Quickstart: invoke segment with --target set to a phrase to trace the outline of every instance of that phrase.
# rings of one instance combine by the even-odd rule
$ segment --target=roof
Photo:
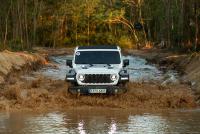
[[[85,49],[118,49],[118,46],[112,45],[99,45],[95,46],[82,46],[78,47],[78,50]]]

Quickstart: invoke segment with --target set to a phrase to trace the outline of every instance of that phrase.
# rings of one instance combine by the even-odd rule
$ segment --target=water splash
[[[145,82],[162,82],[168,79],[173,77],[175,82],[176,80],[177,82],[178,75],[176,71],[170,70],[164,73],[164,72],[160,70],[154,65],[149,63],[144,59],[139,57],[131,56],[123,56],[123,59],[129,59],[130,63],[130,64],[127,68],[130,74],[130,80],[133,82],[140,82],[138,83]],[[47,67],[49,68],[43,68],[40,72],[46,76],[56,79],[59,79],[64,80],[67,72],[70,68],[66,66],[66,59],[71,59],[74,57],[70,55],[66,55],[64,56],[58,56],[50,57],[50,60],[54,62],[57,66],[57,68]]]

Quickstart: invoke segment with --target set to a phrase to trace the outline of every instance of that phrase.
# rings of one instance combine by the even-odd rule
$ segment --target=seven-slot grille
[[[84,79],[83,83],[112,83],[113,82],[110,78],[110,74],[86,74],[85,77],[85,81]]]

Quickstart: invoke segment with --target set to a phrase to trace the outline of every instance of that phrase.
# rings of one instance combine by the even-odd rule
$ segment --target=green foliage
[[[191,42],[193,48],[197,51],[200,47],[195,49],[195,44],[200,42],[195,42],[196,35],[200,39],[200,29],[197,34],[197,28],[200,24],[200,5],[199,1],[187,0],[112,0],[108,1],[104,0],[46,0],[45,1],[39,0],[3,0],[0,6],[1,10],[0,15],[0,44],[5,44],[5,46],[15,50],[20,50],[30,48],[37,45],[41,46],[52,47],[95,44],[118,44],[123,48],[134,48],[139,44],[146,44],[147,41],[157,42],[158,43],[162,41],[165,42],[167,47],[175,50],[180,49],[184,50],[188,49],[188,42]],[[144,27],[140,32],[134,29],[134,22],[140,22]]]
[[[0,41],[0,50],[1,52],[4,48],[2,43]]]
[[[72,44],[72,42],[70,38],[66,37],[63,39],[63,43],[62,44],[68,45]]]
[[[98,33],[92,36],[91,40],[92,40],[94,44],[109,44],[107,45],[117,44],[117,38],[111,33],[107,32],[105,33]]]
[[[119,40],[119,41],[118,43],[120,47],[124,48],[133,49],[131,48],[136,48],[136,47],[133,42],[130,38],[126,36],[122,36]]]
[[[9,43],[9,48],[16,51],[20,51],[27,48],[23,48],[25,47],[22,45],[24,45],[22,40],[18,38],[14,40],[10,40]]]

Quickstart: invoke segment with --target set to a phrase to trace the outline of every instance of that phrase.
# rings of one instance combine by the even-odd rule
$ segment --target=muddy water
[[[0,113],[0,134],[3,133],[7,134],[8,133],[19,134],[23,133],[32,134],[56,134],[73,133],[86,134],[88,133],[93,134],[104,133],[108,134],[135,133],[140,133],[144,134],[151,133],[156,133],[160,134],[169,133],[175,133],[179,134],[186,133],[200,133],[200,110],[183,110],[154,112],[138,111],[134,111],[119,109],[115,109],[107,108],[103,107],[98,109],[89,109],[88,107],[84,107],[80,109],[62,110],[50,112],[36,113]],[[148,64],[146,60],[138,57],[127,56],[122,58],[126,58],[130,59],[130,65],[128,69],[131,75],[131,81],[139,82],[141,81],[152,82],[160,82],[165,79],[166,75],[168,75],[174,78],[177,78],[177,73],[173,71],[170,71],[167,73],[160,70],[154,65]],[[41,72],[46,75],[50,77],[55,79],[59,79],[63,80],[65,78],[66,72],[69,68],[66,67],[65,62],[66,58],[71,58],[71,56],[60,56],[56,57],[51,57],[51,59],[57,66],[57,68],[44,68]],[[63,109],[67,109],[65,106]]]
[[[199,119],[200,110],[186,111],[183,110],[175,111],[147,113],[147,112],[117,110],[101,109],[79,110],[71,110],[59,112],[53,112],[40,114],[16,113],[9,114],[1,113],[0,116],[0,133],[8,133],[19,134],[23,133],[32,134],[30,133],[39,134],[52,134],[59,133],[57,134],[72,133],[86,134],[88,133],[92,134],[105,133],[105,134],[138,133],[144,134],[151,133],[155,133],[159,134],[172,133],[180,134],[185,133],[200,133],[200,117]]]
[[[170,70],[164,72],[160,70],[154,65],[150,64],[144,59],[139,57],[129,56],[123,56],[123,59],[129,59],[130,63],[130,64],[127,68],[130,74],[130,80],[133,82],[162,82],[167,79],[172,79],[171,83],[172,82],[176,82],[178,78],[178,74],[176,71]],[[65,78],[66,73],[69,69],[66,65],[66,59],[72,59],[73,57],[69,55],[67,56],[58,56],[50,57],[50,60],[54,62],[57,66],[57,68],[45,68],[42,70],[41,71],[43,74],[52,78],[64,80]]]

